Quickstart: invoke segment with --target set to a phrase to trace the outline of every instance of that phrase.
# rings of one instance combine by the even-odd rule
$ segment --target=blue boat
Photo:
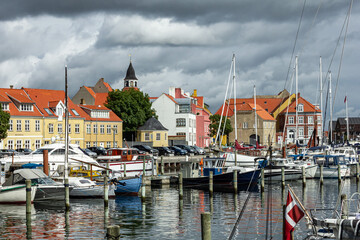
[[[119,180],[114,181],[114,182],[116,185],[116,186],[114,191],[116,195],[137,195],[140,189],[142,182],[142,175],[138,176],[132,177],[126,177]]]

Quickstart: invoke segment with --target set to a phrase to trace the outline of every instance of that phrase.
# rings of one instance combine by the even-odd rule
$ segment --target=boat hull
[[[267,181],[281,181],[282,179],[282,171],[280,168],[276,168],[274,169],[265,169],[264,172],[264,180]],[[302,176],[302,171],[297,169],[284,169],[285,179],[286,181],[293,180],[297,180],[301,178]]]
[[[18,186],[12,186],[2,187],[0,193],[0,204],[25,204],[26,202],[26,186],[24,185],[20,185]],[[31,202],[33,202],[37,191],[37,187],[32,185],[31,190]]]
[[[114,193],[115,191],[115,195],[137,195],[140,189],[142,182],[142,175],[139,176],[141,177],[133,177],[120,180],[118,182],[115,186]]]
[[[329,167],[323,167],[323,178],[332,179],[338,178],[338,167],[336,166],[331,166]],[[350,169],[344,165],[341,165],[340,171],[341,175],[342,178],[351,176],[350,175]],[[315,177],[316,178],[320,178],[320,167],[319,167],[316,172]]]

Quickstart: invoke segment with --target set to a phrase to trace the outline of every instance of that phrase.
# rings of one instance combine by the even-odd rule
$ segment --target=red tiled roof
[[[107,108],[103,106],[85,105],[79,105],[79,106],[85,114],[85,120],[90,121],[121,121],[123,120],[114,113],[114,112]],[[90,114],[86,113],[89,112],[92,110],[108,110],[109,112],[109,118],[91,118]]]
[[[96,95],[92,88],[85,86],[84,87],[95,99]]]
[[[176,100],[170,95],[165,93],[165,95],[169,98],[175,103],[177,104]]]
[[[300,96],[299,98],[298,96],[298,104],[303,104],[303,112],[311,113],[320,112],[322,111],[318,108],[317,108],[312,104]],[[296,105],[296,100],[294,99],[292,103],[288,106],[289,110],[288,111],[286,107],[281,113],[289,112],[290,113],[295,113],[296,111],[295,107]]]
[[[108,93],[96,93],[95,96],[95,105],[105,105],[103,104],[107,103],[107,101]]]
[[[0,91],[0,96],[1,102],[8,102],[9,104],[9,112],[11,116],[37,116],[41,117],[42,115],[35,106],[34,104],[33,109],[33,111],[20,111],[16,106],[11,100],[9,96],[9,95],[16,96],[18,101],[22,100],[22,103],[33,103],[26,94],[23,89],[7,89],[1,88]]]
[[[260,105],[256,104],[256,112],[258,116],[264,120],[270,120],[275,121],[275,120],[267,111],[263,109]],[[255,109],[255,105],[253,104],[249,104],[252,109]]]
[[[261,106],[263,109],[267,109],[269,113],[271,113],[280,105],[283,100],[282,98],[256,98],[256,104]],[[245,98],[239,99],[240,98],[236,99],[236,104],[237,106],[244,103],[254,103],[254,99],[252,98]],[[234,99],[230,99],[229,101],[230,107],[234,105]]]
[[[113,90],[109,84],[107,82],[103,81],[103,83],[108,90],[108,91],[112,91]]]
[[[54,102],[57,102],[62,101],[64,104],[65,92],[61,90],[36,89],[27,88],[23,88],[24,90],[35,103],[45,117],[52,117],[56,116],[54,113],[54,116],[48,114],[44,109],[47,108],[54,107]],[[76,118],[85,117],[85,114],[82,109],[72,102],[70,98],[68,98],[68,105],[69,109],[74,109],[78,112],[80,116],[74,116],[74,114],[71,114],[71,117]]]
[[[229,107],[228,103],[225,103],[224,111],[223,108],[224,104],[220,107],[214,115],[221,115],[222,113],[223,110],[223,115],[226,115],[226,113],[228,117],[232,116],[234,113],[234,112],[231,107]]]

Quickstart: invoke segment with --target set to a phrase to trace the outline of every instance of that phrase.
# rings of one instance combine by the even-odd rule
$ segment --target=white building
[[[162,123],[164,127],[168,129],[168,136],[185,136],[188,145],[196,145],[196,119],[194,99],[190,97],[185,96],[180,98],[176,98],[168,94],[163,93],[160,97],[156,98],[151,98],[152,103],[152,107],[156,110],[156,114],[158,115],[158,120]],[[170,88],[170,93],[172,92]]]

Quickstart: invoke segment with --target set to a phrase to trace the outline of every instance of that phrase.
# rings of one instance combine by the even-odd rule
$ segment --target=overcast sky
[[[0,69],[1,87],[6,88],[12,85],[17,88],[23,87],[53,89],[64,89],[64,66],[68,65],[69,92],[72,97],[82,85],[92,86],[102,77],[114,88],[122,88],[130,53],[141,90],[153,97],[168,91],[170,86],[182,87],[187,93],[197,89],[199,95],[203,96],[211,111],[215,112],[223,102],[230,69],[232,54],[236,54],[237,97],[248,98],[253,96],[253,85],[256,84],[257,95],[276,94],[285,88],[291,93],[295,93],[295,84],[292,79],[294,56],[299,55],[299,91],[302,96],[313,104],[320,102],[319,93],[319,57],[322,56],[325,88],[329,87],[325,77],[328,70],[332,72],[332,91],[336,93],[334,115],[334,119],[345,114],[344,96],[348,95],[349,117],[360,117],[359,104],[360,100],[358,72],[360,65],[360,7],[358,2],[353,3],[349,24],[345,24],[351,0],[329,0],[309,1],[297,0],[229,0],[175,1],[153,0],[109,0],[105,1],[93,0],[65,0],[59,1],[37,0],[6,0],[0,2]],[[324,99],[328,90],[324,90]]]

